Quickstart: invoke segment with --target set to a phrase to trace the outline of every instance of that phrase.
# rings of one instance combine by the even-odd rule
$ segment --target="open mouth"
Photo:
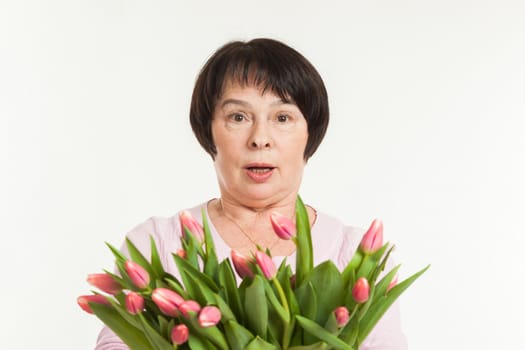
[[[245,167],[247,176],[257,183],[263,183],[269,180],[273,175],[275,167],[267,164],[251,164]]]
[[[248,167],[247,169],[252,172],[256,173],[261,174],[269,172],[275,168],[273,167]]]

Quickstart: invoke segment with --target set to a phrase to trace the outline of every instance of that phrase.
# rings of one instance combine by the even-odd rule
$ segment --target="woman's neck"
[[[278,203],[272,204],[262,207],[252,207],[236,201],[231,200],[223,197],[217,200],[218,211],[240,224],[244,223],[249,224],[256,221],[263,220],[271,227],[269,219],[272,212],[276,211],[283,215],[290,217],[295,217],[295,195],[292,199],[284,199]]]
[[[212,200],[208,204],[208,213],[215,227],[227,245],[243,254],[248,254],[255,251],[257,245],[264,249],[269,249],[273,255],[291,255],[295,250],[295,246],[292,241],[285,241],[278,238],[274,232],[270,220],[270,216],[273,210],[291,218],[295,218],[295,201],[282,202],[278,205],[269,206],[264,208],[253,208],[221,198]],[[315,217],[315,212],[312,208],[307,207],[310,218],[310,223],[313,224]]]

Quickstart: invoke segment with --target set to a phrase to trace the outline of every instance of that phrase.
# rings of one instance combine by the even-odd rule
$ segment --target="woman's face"
[[[305,164],[304,153],[308,137],[307,122],[297,106],[283,101],[278,95],[270,91],[263,93],[262,89],[252,86],[241,86],[237,84],[226,84],[222,95],[217,103],[213,114],[212,127],[213,140],[217,151],[214,161],[222,198],[254,208],[262,208],[278,204],[290,200],[294,203],[300,185]]]

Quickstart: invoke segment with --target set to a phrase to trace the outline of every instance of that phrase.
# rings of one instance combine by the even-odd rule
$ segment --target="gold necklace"
[[[275,234],[276,240],[274,241],[269,243],[272,243],[270,244],[265,247],[261,247],[261,245],[254,240],[238,223],[225,212],[221,199],[219,199],[220,210],[225,218],[236,226],[239,230],[254,246],[263,248],[267,249],[271,251],[277,244],[281,239],[276,235]]]

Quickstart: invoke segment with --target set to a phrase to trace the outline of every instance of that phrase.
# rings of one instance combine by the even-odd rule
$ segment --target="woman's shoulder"
[[[333,234],[339,235],[343,239],[353,240],[355,239],[360,240],[365,231],[365,229],[361,227],[348,224],[338,218],[321,211],[316,211],[317,217],[313,227],[316,232],[319,231],[330,232]]]
[[[170,238],[168,236],[174,233],[180,235],[181,230],[180,226],[179,217],[180,212],[185,210],[191,212],[192,215],[200,221],[201,213],[202,208],[205,206],[206,202],[195,206],[181,209],[170,216],[152,216],[137,225],[130,230],[127,235],[132,236],[152,235],[156,238]]]
[[[356,226],[346,224],[340,219],[325,213],[321,211],[317,211],[317,218],[312,229],[312,238],[314,249],[315,261],[333,260],[339,266],[345,266],[354,254],[365,231],[363,228]]]
[[[206,203],[202,203],[196,206],[182,209],[170,216],[152,216],[137,225],[127,232],[126,236],[147,258],[150,257],[151,239],[153,238],[161,257],[169,255],[173,252],[177,251],[180,247],[181,226],[179,220],[179,213],[183,210],[189,210],[195,218],[200,218],[200,214],[202,209]],[[123,252],[127,255],[128,250],[125,241],[121,247]]]

